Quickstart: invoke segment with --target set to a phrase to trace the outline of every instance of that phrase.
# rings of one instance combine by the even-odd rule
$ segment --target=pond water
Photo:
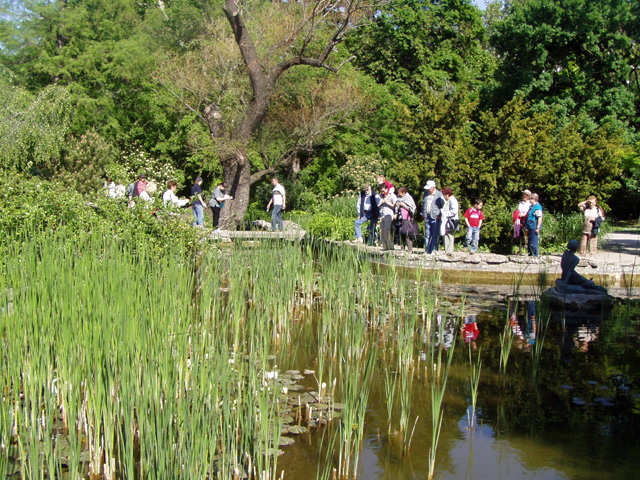
[[[606,318],[580,315],[566,318],[554,313],[546,325],[538,325],[539,302],[534,298],[519,303],[495,300],[493,305],[488,304],[484,295],[476,306],[472,295],[465,300],[475,314],[464,317],[462,335],[457,337],[444,403],[444,421],[437,451],[435,478],[448,479],[640,479],[640,343],[638,335],[639,309],[631,305],[620,305]],[[359,479],[426,479],[428,469],[428,454],[431,444],[431,407],[429,386],[418,378],[414,381],[411,403],[411,423],[416,427],[409,452],[403,456],[401,435],[388,429],[383,370],[377,367],[369,400],[358,472]],[[321,430],[298,437],[279,459],[279,467],[284,470],[284,478],[308,478],[316,475],[325,460],[320,446],[330,435],[329,430]],[[469,350],[483,359],[477,399],[477,424],[470,429]],[[298,350],[285,367],[292,368],[313,364],[313,341],[307,341],[311,331],[303,329],[297,342]],[[500,336],[507,321],[511,331],[513,343],[505,374],[500,373]],[[444,337],[444,348],[449,348],[453,338],[451,329]]]

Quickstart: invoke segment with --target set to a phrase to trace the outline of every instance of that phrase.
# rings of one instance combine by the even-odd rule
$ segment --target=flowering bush
[[[356,192],[360,191],[364,185],[376,185],[376,176],[385,172],[385,162],[377,156],[371,155],[350,155],[340,171],[341,180],[344,186],[343,193]]]
[[[146,175],[149,182],[155,182],[161,191],[169,180],[175,180],[179,185],[183,185],[185,180],[184,172],[174,167],[171,163],[151,155],[140,147],[138,146],[125,151],[118,162],[113,162],[105,168],[106,175],[114,179],[118,183],[127,184],[135,180],[138,175],[142,174]]]

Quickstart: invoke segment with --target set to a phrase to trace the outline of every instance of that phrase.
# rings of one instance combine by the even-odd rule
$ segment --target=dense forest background
[[[469,0],[312,1],[218,0],[2,0],[0,19],[0,161],[7,176],[47,179],[84,194],[97,191],[106,175],[126,184],[142,171],[161,183],[173,177],[185,188],[194,176],[203,175],[206,188],[223,177],[238,189],[247,188],[246,202],[232,217],[263,208],[270,189],[265,179],[277,172],[289,190],[289,209],[308,210],[346,192],[357,190],[380,172],[419,196],[428,177],[452,188],[464,204],[476,196],[485,199],[487,212],[508,211],[524,187],[539,191],[545,209],[558,212],[574,211],[579,200],[594,192],[617,218],[639,216],[640,197],[640,2],[633,0],[518,0],[490,3],[482,11]]]

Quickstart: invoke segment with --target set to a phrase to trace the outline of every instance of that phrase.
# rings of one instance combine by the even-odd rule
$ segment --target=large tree
[[[637,128],[640,121],[638,110],[640,104],[638,72],[640,68],[640,2],[628,0],[529,0],[514,2],[508,6],[503,20],[493,25],[491,42],[502,62],[497,73],[498,87],[495,100],[500,106],[518,94],[531,101],[538,111],[551,110],[557,116],[566,118],[581,113],[594,130],[598,124],[612,123],[622,127]]]
[[[348,32],[372,18],[380,1],[346,0],[329,0],[285,2],[225,0],[223,6],[225,29],[220,18],[213,15],[205,33],[189,45],[186,52],[179,52],[159,70],[158,78],[172,94],[206,126],[222,165],[224,179],[235,199],[225,203],[220,223],[229,229],[242,221],[248,205],[251,185],[279,168],[295,167],[301,153],[309,152],[315,140],[351,113],[358,86],[355,72],[341,76],[341,84],[334,77],[350,60],[346,50],[339,48]],[[279,147],[274,148],[274,139],[280,140]]]

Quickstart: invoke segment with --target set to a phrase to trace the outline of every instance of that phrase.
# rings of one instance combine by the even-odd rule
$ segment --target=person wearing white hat
[[[440,234],[441,210],[446,203],[441,192],[437,190],[436,183],[432,180],[428,180],[425,185],[422,206],[422,213],[425,220],[425,252],[428,254],[438,250]]]

